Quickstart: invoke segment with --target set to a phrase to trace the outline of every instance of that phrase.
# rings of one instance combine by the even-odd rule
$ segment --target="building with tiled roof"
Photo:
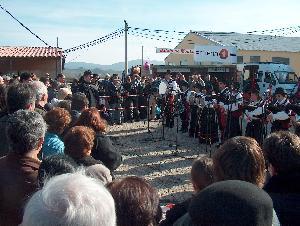
[[[186,35],[182,41],[174,49],[179,49],[183,48],[188,49],[194,49],[194,45],[208,45],[235,46],[237,47],[238,63],[268,62],[284,63],[292,66],[298,75],[300,74],[300,37],[287,37],[266,35],[244,34],[233,32],[218,32],[196,31],[192,31]],[[177,65],[194,65],[199,63],[194,62],[194,55],[178,54],[170,53],[165,59],[166,64]],[[207,65],[210,62],[200,62]]]
[[[25,71],[31,72],[36,74],[42,76],[47,73],[54,76],[62,71],[62,66],[63,60],[62,49],[54,47],[20,47],[4,46],[0,46],[0,73],[5,74],[16,74]]]

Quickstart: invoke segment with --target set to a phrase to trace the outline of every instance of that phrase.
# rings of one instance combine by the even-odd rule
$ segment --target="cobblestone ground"
[[[161,123],[157,122],[150,122],[150,129],[151,133],[148,133],[147,122],[135,122],[111,127],[108,133],[115,145],[121,153],[123,157],[123,164],[116,170],[115,174],[117,178],[133,175],[143,177],[158,189],[162,203],[173,202],[175,203],[185,199],[191,195],[192,191],[192,187],[190,181],[190,171],[193,160],[199,156],[209,155],[210,151],[214,151],[216,147],[207,147],[199,144],[197,139],[189,138],[188,133],[184,133],[179,132],[177,137],[178,141],[177,151],[176,148],[176,125],[173,129],[165,128],[165,135],[163,140]]]

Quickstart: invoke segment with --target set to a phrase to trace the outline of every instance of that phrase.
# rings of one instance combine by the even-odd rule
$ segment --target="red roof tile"
[[[51,47],[9,47],[3,46],[5,47],[0,47],[0,57],[62,57],[62,50],[61,48]]]

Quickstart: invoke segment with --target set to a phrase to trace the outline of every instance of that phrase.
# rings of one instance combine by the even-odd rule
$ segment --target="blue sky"
[[[218,0],[205,1],[199,0],[151,0],[147,1],[139,0],[84,0],[63,0],[50,0],[46,1],[30,0],[0,0],[1,4],[22,22],[43,39],[51,45],[56,45],[56,37],[59,37],[59,46],[65,49],[96,39],[124,26],[123,19],[127,20],[130,26],[144,28],[183,31],[197,30],[218,31],[228,31],[245,32],[255,30],[261,30],[294,26],[300,26],[300,18],[299,14],[300,2],[296,0],[281,1],[277,0],[251,0],[242,1],[234,0],[228,0],[224,1]],[[68,55],[67,61],[81,61],[104,64],[109,64],[124,61],[124,39],[122,37],[85,50],[78,51]],[[43,46],[45,45],[18,24],[2,10],[0,10],[0,46]],[[167,56],[164,54],[155,54],[155,47],[168,47],[172,48],[176,46],[176,42],[168,43],[161,41],[154,41],[129,35],[128,42],[128,60],[141,58],[141,46],[144,45],[144,59],[151,59],[162,60]],[[300,31],[293,36],[300,36]]]

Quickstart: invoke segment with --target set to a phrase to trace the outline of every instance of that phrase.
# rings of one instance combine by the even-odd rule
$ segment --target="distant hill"
[[[65,68],[68,69],[77,69],[81,68],[90,69],[95,69],[97,68],[105,71],[109,70],[116,71],[120,72],[124,70],[124,62],[120,62],[109,65],[104,65],[91,63],[81,62],[70,62],[65,64]],[[133,66],[140,65],[142,60],[140,59],[136,59],[138,60],[134,60],[128,61],[128,66],[129,68]],[[154,60],[149,62],[151,62],[151,64],[160,65],[165,63],[162,61],[156,61]]]

